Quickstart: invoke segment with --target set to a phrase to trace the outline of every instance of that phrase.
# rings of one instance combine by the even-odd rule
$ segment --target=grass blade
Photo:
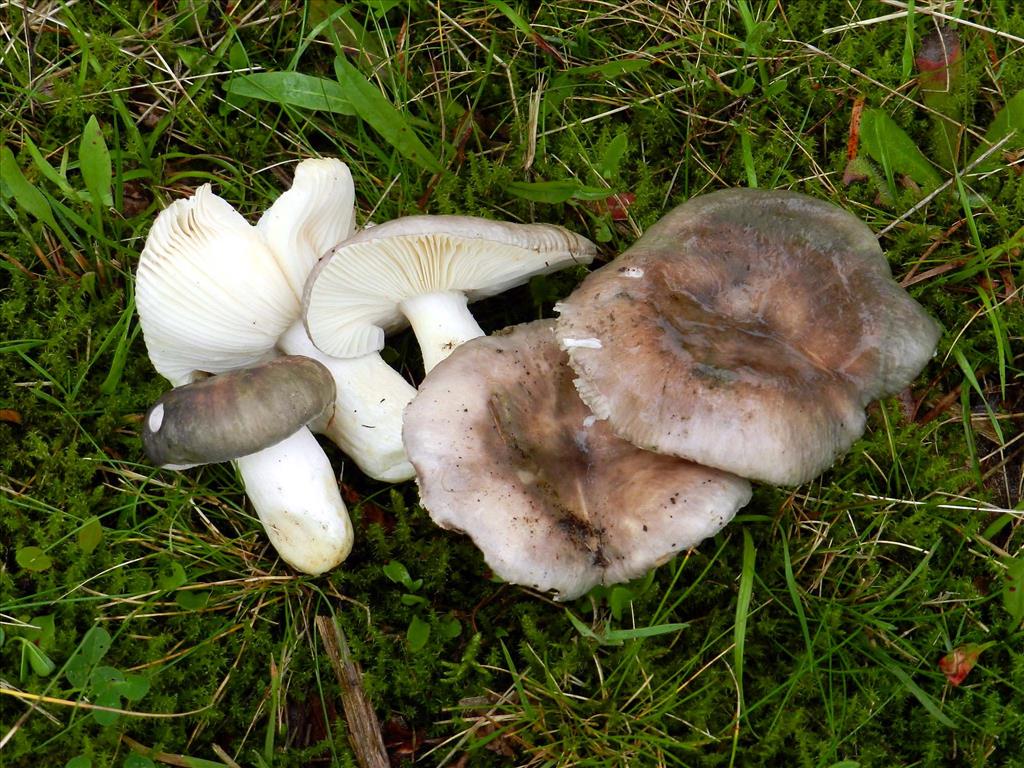
[[[921,704],[934,718],[949,728],[956,728],[956,724],[943,712],[936,700],[914,682],[907,672],[898,665],[891,657],[884,653],[877,650],[869,654],[874,659],[900,682]]]
[[[436,157],[423,145],[405,118],[378,89],[365,78],[359,70],[340,55],[335,60],[335,69],[339,82],[349,99],[357,115],[378,133],[402,155],[431,173],[443,173],[443,167]]]
[[[19,206],[38,220],[48,225],[53,229],[58,229],[50,206],[45,196],[24,177],[11,150],[5,145],[0,150],[0,181],[7,186]]]
[[[110,155],[99,124],[95,116],[91,116],[83,131],[79,147],[79,159],[80,169],[86,188],[92,196],[94,209],[98,211],[103,207],[113,206],[112,191],[112,167]]]
[[[257,99],[286,106],[345,115],[356,115],[355,111],[344,89],[338,82],[297,72],[280,71],[252,73],[233,77],[225,83],[225,91],[231,95]]]
[[[970,387],[979,397],[982,404],[985,409],[993,428],[1001,443],[1005,444],[1006,440],[999,422],[976,376],[972,367],[962,351],[958,348],[953,348],[952,353]],[[969,408],[965,413],[970,417]]]
[[[756,560],[756,549],[749,531],[744,528],[743,533],[743,558],[737,602],[734,630],[734,665],[736,677],[739,685],[741,706],[742,708],[742,687],[746,631],[752,594]]]
[[[24,139],[25,145],[29,152],[38,171],[52,183],[59,188],[66,197],[72,200],[77,200],[79,196],[77,191],[72,187],[65,176],[48,162],[30,137],[26,135]]]

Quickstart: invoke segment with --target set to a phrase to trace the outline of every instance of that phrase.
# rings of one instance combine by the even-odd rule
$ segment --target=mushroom
[[[672,210],[620,257],[587,277],[576,291],[556,307],[559,344],[568,352],[582,399],[622,437],[644,448],[683,457],[753,479],[788,485],[803,483],[823,471],[864,432],[866,403],[906,387],[931,357],[940,333],[939,325],[896,284],[873,232],[857,218],[833,205],[792,192],[733,189],[698,197]]]
[[[315,358],[329,369],[337,381],[337,400],[334,419],[312,424],[314,431],[323,432],[372,477],[392,482],[408,479],[413,475],[401,445],[401,412],[416,390],[376,354],[345,360],[331,359],[312,346],[300,321],[302,285],[320,254],[352,233],[353,189],[348,167],[336,160],[307,160],[297,165],[293,187],[279,197],[255,228],[205,184],[190,199],[178,200],[160,213],[146,241],[136,275],[136,302],[147,348],[155,369],[178,387],[205,373],[221,373],[271,359],[281,353]]]
[[[258,365],[199,380],[166,392],[145,415],[142,440],[148,457],[157,465],[177,469],[232,459],[269,539],[283,560],[298,570],[313,574],[321,573],[344,561],[352,548],[353,530],[328,459],[305,424],[320,418],[330,418],[335,402],[335,382],[329,371],[319,363],[306,357],[286,356]]]
[[[529,277],[592,261],[596,248],[590,241],[563,228],[544,224],[515,224],[461,216],[414,216],[396,219],[359,232],[326,254],[308,278],[303,299],[306,328],[314,344],[328,355],[345,358],[371,353],[383,347],[385,333],[411,324],[422,351],[425,371],[429,371],[458,345],[484,333],[467,308],[467,302],[491,296],[527,281]]]
[[[748,481],[677,458],[646,452],[615,436],[606,423],[596,420],[575,392],[566,356],[557,346],[551,320],[526,324],[463,344],[429,373],[406,412],[404,431],[405,446],[416,471],[422,504],[441,527],[467,532],[496,574],[508,581],[558,593],[558,599],[573,599],[596,585],[621,582],[637,576],[719,531],[751,497]]]

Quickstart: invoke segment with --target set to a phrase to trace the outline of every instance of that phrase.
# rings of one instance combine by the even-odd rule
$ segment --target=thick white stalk
[[[323,353],[311,343],[301,322],[297,321],[278,341],[278,348],[286,354],[303,355],[316,360],[328,368],[336,381],[336,402],[333,417],[325,423],[313,423],[310,429],[328,437],[369,476],[385,482],[401,482],[413,478],[414,471],[406,456],[402,441],[402,416],[405,407],[416,394],[416,389],[375,353],[352,359],[334,358]]]
[[[353,544],[353,529],[329,461],[310,431],[305,426],[292,436],[273,446],[234,461],[244,482],[246,492],[273,545],[282,559],[297,570],[312,574],[320,574],[339,564],[348,556]]]
[[[400,309],[409,321],[420,345],[426,374],[458,346],[467,341],[486,335],[468,309],[467,298],[462,292],[444,291],[415,296],[401,302]]]

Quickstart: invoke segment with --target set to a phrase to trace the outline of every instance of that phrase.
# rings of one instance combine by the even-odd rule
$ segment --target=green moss
[[[281,109],[264,101],[225,106],[221,85],[235,43],[254,66],[279,70],[307,41],[298,68],[330,78],[336,49],[328,34],[300,40],[298,6],[284,4],[282,17],[241,25],[208,3],[186,4],[155,19],[149,2],[74,7],[63,21],[89,33],[89,54],[60,27],[32,28],[34,91],[21,52],[2,91],[15,131],[8,140],[31,181],[84,220],[66,219],[69,240],[107,272],[95,293],[82,283],[74,257],[7,197],[4,204],[65,274],[50,274],[16,227],[0,228],[0,251],[29,269],[0,272],[0,361],[0,408],[19,415],[0,422],[0,614],[26,619],[52,613],[56,632],[45,652],[61,667],[94,624],[113,636],[103,664],[147,675],[152,689],[131,707],[149,712],[201,712],[178,719],[131,719],[100,727],[89,715],[54,706],[62,725],[33,714],[4,749],[5,765],[61,764],[74,754],[90,754],[94,766],[125,764],[120,734],[168,751],[212,759],[214,742],[249,766],[263,753],[272,658],[283,681],[274,765],[354,764],[338,712],[339,691],[311,624],[316,614],[334,614],[346,633],[381,718],[399,717],[435,743],[479,722],[490,707],[458,702],[495,693],[502,738],[478,731],[465,742],[473,765],[542,764],[611,765],[629,755],[635,764],[736,765],[1011,765],[1024,751],[1024,658],[1002,602],[1004,564],[989,544],[1015,555],[1021,543],[1014,525],[988,533],[997,516],[982,505],[1019,506],[997,466],[1004,457],[1011,487],[1016,460],[985,437],[986,412],[951,353],[960,353],[977,375],[1008,442],[1019,433],[1020,367],[1010,353],[1006,397],[999,391],[996,336],[977,295],[979,285],[995,297],[997,317],[1014,343],[1024,334],[1024,309],[1005,292],[1024,283],[1012,238],[1024,210],[1022,180],[1006,170],[975,183],[980,254],[963,224],[941,238],[964,214],[959,198],[943,194],[883,239],[895,274],[928,269],[956,265],[911,289],[947,329],[935,360],[915,386],[919,418],[961,384],[969,388],[926,422],[908,421],[896,398],[871,409],[868,432],[825,477],[798,490],[758,488],[744,520],[695,553],[661,567],[624,610],[600,592],[567,608],[596,631],[681,622],[674,633],[607,646],[579,634],[563,607],[491,580],[480,554],[463,538],[434,528],[409,485],[392,494],[345,465],[345,479],[364,501],[353,504],[360,545],[342,568],[324,578],[284,580],[228,466],[174,475],[145,467],[137,434],[140,415],[166,386],[147,363],[141,336],[134,334],[119,385],[103,394],[117,340],[99,351],[130,303],[127,281],[151,215],[106,211],[101,238],[85,203],[67,200],[35,170],[18,137],[28,134],[56,166],[66,145],[74,185],[77,142],[86,119],[97,114],[124,176],[117,183],[157,202],[171,199],[208,180],[246,215],[256,216],[286,182],[267,168],[318,152],[351,160],[363,215],[379,220],[425,210],[561,223],[603,239],[602,259],[622,251],[668,207],[702,191],[747,182],[748,161],[761,186],[786,186],[842,204],[880,230],[918,201],[912,189],[883,204],[869,183],[840,187],[853,99],[887,111],[926,152],[931,128],[903,74],[904,22],[870,24],[822,37],[821,30],[847,21],[845,6],[799,1],[753,9],[775,26],[759,43],[770,82],[785,77],[786,87],[767,94],[741,18],[710,6],[700,21],[668,6],[657,20],[570,3],[543,3],[527,20],[563,61],[546,51],[495,8],[444,6],[471,37],[416,8],[353,12],[390,54],[374,73],[438,157],[454,157],[455,126],[471,110],[473,127],[460,165],[436,180],[403,160],[355,117]],[[965,31],[967,67],[959,98],[974,129],[981,131],[1004,99],[1024,87],[1024,69],[1004,40]],[[570,179],[636,194],[626,222],[613,222],[577,199],[549,206],[511,195],[509,182]],[[546,314],[582,276],[566,272],[479,305],[488,329]],[[742,684],[745,708],[735,740],[734,624],[742,550],[740,525],[758,547]],[[0,676],[28,691],[80,699],[66,674],[19,679],[20,641],[0,645]],[[936,663],[953,646],[994,640],[962,687],[948,687]],[[1024,35],[1024,18],[1014,4],[991,2],[979,18],[1010,35]],[[428,603],[409,606],[382,568],[391,559],[406,565]],[[55,560],[47,571],[27,572],[15,558],[25,546],[42,546]],[[541,92],[536,154],[527,170],[529,96]],[[91,552],[79,546],[78,531],[92,515],[103,521],[103,539]],[[431,626],[426,647],[413,652],[405,634],[414,616]],[[636,59],[650,62],[641,70],[600,75],[587,68]],[[620,134],[627,146],[613,172],[596,171]],[[391,340],[401,366],[419,365],[407,337]],[[184,569],[186,583],[164,588],[173,563]],[[189,586],[210,595],[203,608],[190,607]],[[952,730],[927,709],[924,697],[957,726]],[[740,151],[743,131],[751,139],[750,161]],[[454,617],[462,627],[454,638],[443,631]],[[977,417],[964,429],[962,403]],[[986,68],[992,46],[1001,65]]]

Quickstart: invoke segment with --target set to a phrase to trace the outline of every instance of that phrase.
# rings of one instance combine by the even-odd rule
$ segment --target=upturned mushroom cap
[[[734,189],[699,197],[672,210],[621,257],[591,274],[569,298],[558,305],[557,335],[578,375],[577,386],[583,400],[621,436],[642,447],[683,457],[747,477],[782,484],[799,484],[819,474],[864,431],[866,403],[907,386],[931,357],[941,329],[892,279],[888,264],[870,228],[842,209],[795,193]]]
[[[348,166],[336,159],[306,159],[297,165],[291,188],[280,195],[258,221],[256,227],[276,257],[280,267],[296,297],[301,298],[306,279],[318,260],[333,246],[351,236],[355,226],[354,213],[355,195],[353,182]]]
[[[428,375],[406,413],[404,436],[406,448],[417,474],[422,503],[437,524],[469,534],[495,573],[506,580],[544,590],[556,590],[560,599],[572,599],[598,584],[610,584],[633,578],[719,531],[750,498],[750,485],[743,479],[676,458],[648,453],[613,435],[607,424],[596,420],[576,394],[565,354],[559,350],[553,335],[553,321],[539,321],[465,343]]]
[[[265,240],[232,206],[212,192],[210,185],[202,185],[191,198],[176,201],[160,213],[147,238],[136,274],[136,304],[149,356],[156,370],[176,386],[191,382],[196,372],[220,373],[262,362],[275,355],[276,340],[297,318],[301,307]]]
[[[517,224],[460,216],[414,216],[394,220],[358,232],[321,259],[307,281],[303,301],[306,328],[313,343],[326,353],[338,357],[354,357],[382,349],[386,333],[404,327],[408,322],[401,305],[425,294],[463,293],[470,302],[491,296],[523,283],[535,275],[549,273],[571,265],[590,263],[596,251],[592,242],[559,226],[542,224]]]
[[[171,390],[161,397],[147,413],[143,423],[143,444],[149,459],[158,466],[178,468],[230,460],[258,452],[285,439],[310,422],[333,410],[335,397],[335,380],[323,365],[306,357],[285,356],[257,366],[222,374]]]

